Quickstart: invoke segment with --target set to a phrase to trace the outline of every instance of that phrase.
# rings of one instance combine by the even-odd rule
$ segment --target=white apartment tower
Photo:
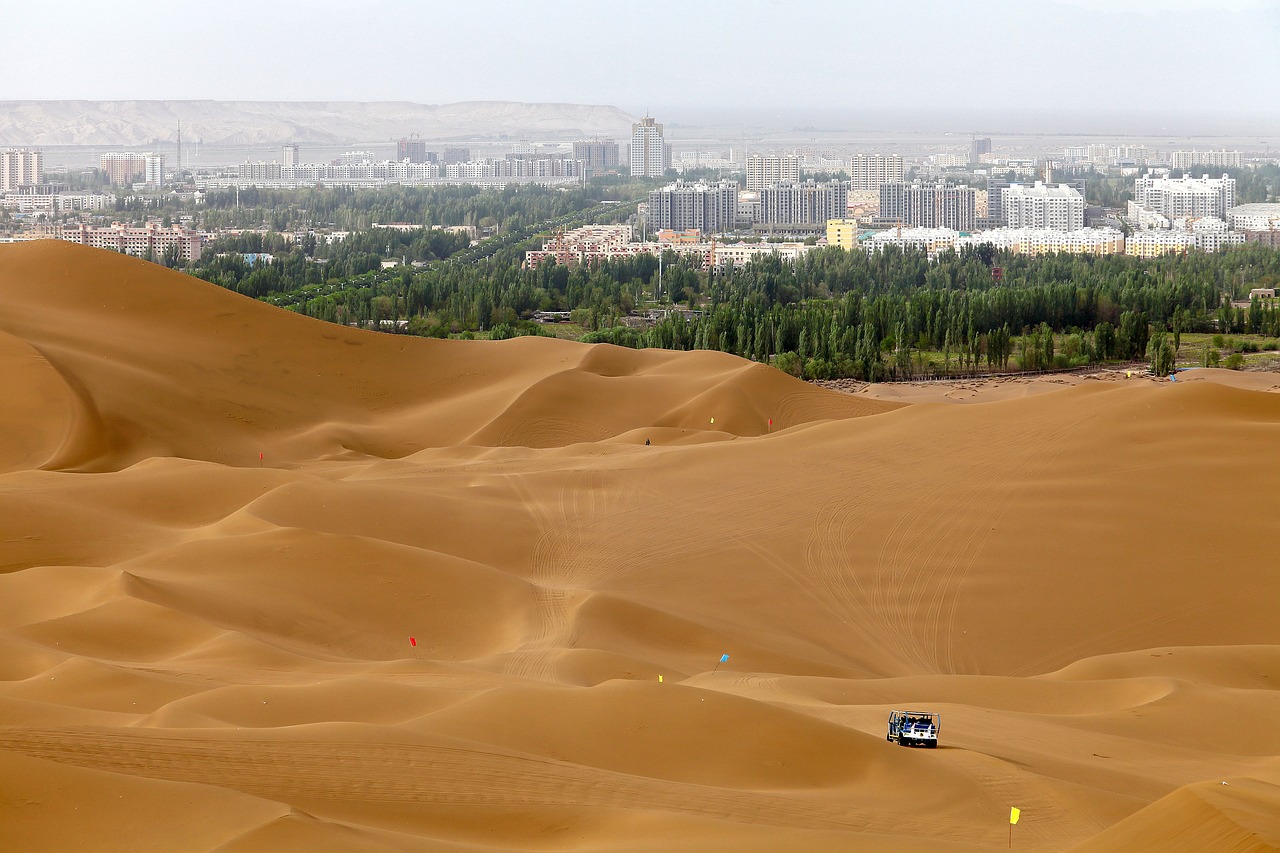
[[[24,150],[7,150],[0,154],[0,192],[10,192],[16,190],[21,184],[43,184],[43,152]]]
[[[782,183],[796,183],[799,179],[800,159],[798,155],[762,155],[754,154],[748,156],[745,163],[746,173],[746,191],[753,192]]]
[[[670,165],[670,148],[664,142],[663,125],[655,123],[654,118],[646,116],[638,122],[633,124],[630,151],[630,175],[638,177],[661,177]]]
[[[1047,185],[1038,181],[1032,187],[1014,183],[1002,191],[1002,215],[1010,228],[1025,228],[1048,229],[1059,231],[1076,231],[1084,227],[1084,198],[1076,189],[1063,185]]]
[[[1225,149],[1218,151],[1173,151],[1170,156],[1170,166],[1175,169],[1184,169],[1195,166],[1205,166],[1217,168],[1240,168],[1242,164],[1241,152],[1237,150],[1229,150]]]
[[[148,153],[144,156],[144,181],[148,184],[158,187],[164,185],[165,173],[165,156],[162,154]]]
[[[854,154],[850,164],[850,191],[877,191],[881,184],[905,182],[906,171],[902,157],[898,155],[872,154]]]
[[[281,166],[296,166],[300,164],[299,153],[299,145],[296,143],[287,143],[282,148],[282,155]]]
[[[1134,201],[1136,205],[1166,217],[1171,220],[1184,217],[1195,218],[1210,216],[1225,220],[1227,211],[1235,206],[1235,180],[1225,173],[1221,178],[1210,178],[1206,174],[1200,178],[1184,177],[1180,179],[1140,177],[1135,180]]]

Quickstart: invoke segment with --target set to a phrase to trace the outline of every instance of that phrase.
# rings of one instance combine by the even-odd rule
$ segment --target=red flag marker
[[[410,635],[409,639],[411,646],[416,647],[416,638]]]

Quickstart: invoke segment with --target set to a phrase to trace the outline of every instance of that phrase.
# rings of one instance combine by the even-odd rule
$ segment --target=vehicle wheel
[[[927,744],[928,748],[929,748],[933,749],[937,747],[937,742],[935,741],[931,741]]]

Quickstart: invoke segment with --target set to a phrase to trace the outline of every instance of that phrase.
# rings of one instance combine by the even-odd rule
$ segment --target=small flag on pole
[[[412,647],[416,647],[416,638],[410,635],[409,640],[410,644]]]
[[[659,683],[663,683],[664,680],[663,675],[659,674],[658,679]]]
[[[713,674],[718,671],[718,667],[729,660],[729,654],[726,653],[722,654],[717,663],[713,669]]]
[[[1014,825],[1018,823],[1020,816],[1020,809],[1013,807],[1010,814],[1010,823]]]
[[[720,661],[722,663],[726,662],[729,660],[729,656],[726,652],[726,654],[722,654]]]
[[[714,417],[711,417],[710,419],[710,423],[713,424],[714,424],[715,420]]]

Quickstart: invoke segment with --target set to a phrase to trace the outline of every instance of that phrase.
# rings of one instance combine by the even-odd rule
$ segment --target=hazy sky
[[[827,112],[855,110],[1120,111],[1258,113],[1275,118],[1280,70],[1280,0],[792,0],[636,0],[632,2],[464,0],[217,0],[211,3],[67,0],[57,3],[13,3],[7,11],[3,99],[409,100],[430,104],[475,99],[613,104],[631,113],[674,111],[685,116],[710,108]]]

